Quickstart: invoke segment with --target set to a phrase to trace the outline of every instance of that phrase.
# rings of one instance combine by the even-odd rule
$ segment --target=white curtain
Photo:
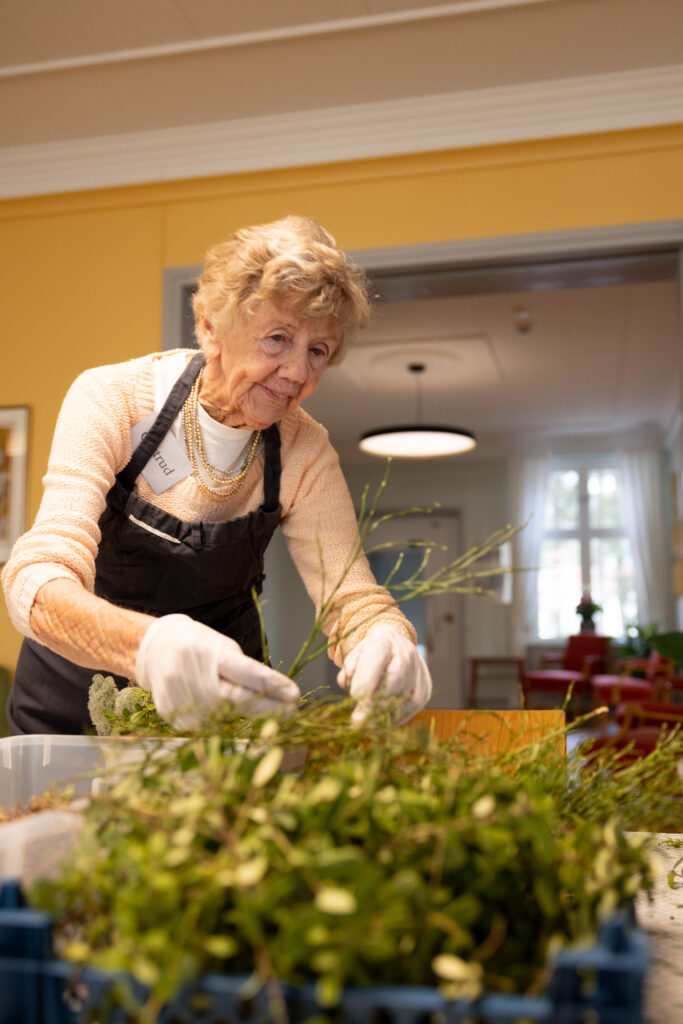
[[[623,451],[618,454],[622,488],[622,511],[626,532],[630,540],[634,561],[639,624],[646,625],[656,622],[662,630],[667,628],[669,618],[667,597],[669,586],[663,514],[661,458],[657,450]]]
[[[526,645],[536,639],[537,601],[537,568],[539,564],[546,492],[550,461],[549,455],[514,456],[510,463],[510,492],[512,525],[519,526],[526,525],[513,539],[513,565],[516,570],[513,575],[513,598],[511,608],[511,646],[515,656],[521,657],[525,655]]]

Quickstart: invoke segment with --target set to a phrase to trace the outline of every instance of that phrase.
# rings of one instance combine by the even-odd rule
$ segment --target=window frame
[[[579,544],[581,567],[581,593],[592,593],[591,568],[591,540],[596,539],[602,540],[617,539],[629,540],[625,526],[611,527],[591,527],[589,519],[589,502],[588,479],[591,471],[609,469],[619,471],[617,453],[603,453],[587,455],[567,455],[553,456],[550,461],[548,472],[548,484],[552,473],[573,471],[578,473],[578,522],[576,528],[544,527],[541,534],[541,549],[545,540],[577,540]],[[537,608],[535,629],[537,642],[546,642],[552,638],[541,638],[539,627],[539,613]],[[542,513],[544,523],[547,497],[547,488]]]

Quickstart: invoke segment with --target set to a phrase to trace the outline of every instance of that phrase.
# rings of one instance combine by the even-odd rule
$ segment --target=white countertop
[[[644,1015],[644,1024],[683,1024],[683,835],[670,835],[660,834],[657,838],[655,856],[659,871],[652,901],[643,893],[636,898],[637,922],[646,933],[650,948],[651,963],[646,976]],[[677,861],[681,861],[675,870],[672,889],[669,883],[669,875],[673,871]]]

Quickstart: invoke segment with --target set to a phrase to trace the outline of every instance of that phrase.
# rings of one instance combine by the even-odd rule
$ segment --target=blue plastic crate
[[[538,997],[486,994],[474,1001],[444,1001],[435,988],[388,986],[344,989],[339,1006],[328,1014],[336,1024],[515,1024],[520,1021],[546,1024],[639,1024],[643,1023],[643,986],[648,958],[645,936],[625,915],[614,915],[602,928],[598,943],[588,949],[563,949],[554,960],[546,993]],[[27,906],[20,884],[8,881],[0,887],[0,1024],[126,1024],[128,1017],[116,1000],[117,986],[126,985],[138,999],[144,999],[144,990],[127,975],[88,968],[82,971],[54,957],[50,916]],[[265,993],[244,997],[247,978],[207,974],[188,986],[161,1013],[158,1024],[266,1024],[271,1017]],[[289,1020],[295,1024],[325,1014],[316,1003],[314,986],[282,987]]]

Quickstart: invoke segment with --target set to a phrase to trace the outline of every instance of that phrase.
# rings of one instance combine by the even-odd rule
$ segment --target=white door
[[[436,708],[460,708],[465,706],[463,687],[462,648],[463,597],[455,593],[414,599],[401,603],[400,607],[416,628],[421,651],[426,658],[433,679],[434,691],[429,706]],[[398,582],[407,578],[418,569],[424,555],[424,547],[415,544],[435,544],[422,575],[428,576],[455,559],[461,551],[460,538],[460,520],[458,512],[446,514],[432,515],[415,513],[390,519],[373,533],[368,547],[390,542],[393,547],[380,551],[370,551],[368,557],[374,573],[380,585],[384,583],[396,564],[398,555],[403,551],[403,561],[394,579]]]

